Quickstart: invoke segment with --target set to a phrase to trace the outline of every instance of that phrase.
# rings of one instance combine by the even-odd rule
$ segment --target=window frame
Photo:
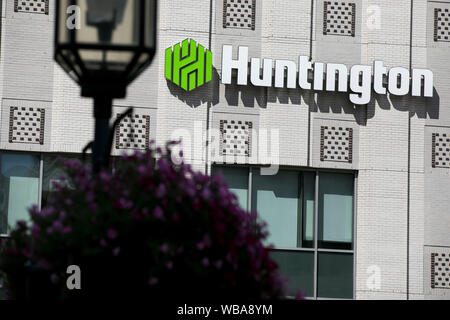
[[[39,210],[42,208],[43,182],[44,184],[44,157],[52,156],[56,157],[60,156],[67,157],[73,157],[74,159],[78,156],[80,159],[82,155],[81,153],[65,152],[58,153],[54,152],[33,152],[10,150],[0,150],[0,154],[16,154],[31,155],[39,157],[39,175],[38,180],[39,178],[38,187],[38,203],[37,203]],[[0,239],[5,238],[10,238],[9,233],[0,233]],[[88,157],[91,155],[89,154],[86,156]],[[0,164],[1,167],[1,161]]]
[[[357,199],[358,177],[358,171],[354,170],[338,169],[328,169],[305,167],[280,166],[278,170],[285,170],[301,172],[314,172],[315,177],[314,196],[314,239],[312,248],[289,248],[275,247],[270,250],[274,251],[297,252],[314,252],[314,277],[313,296],[307,296],[306,299],[323,300],[350,300],[355,299],[356,285],[356,268],[357,218]],[[352,228],[353,234],[352,249],[334,249],[320,248],[318,236],[319,228],[319,193],[320,173],[330,173],[353,174],[353,224]],[[353,257],[353,287],[352,298],[330,298],[318,296],[318,257],[320,253],[332,253],[351,254]],[[250,212],[252,209],[252,188],[253,172],[261,168],[261,165],[235,164],[231,165],[215,163],[212,163],[210,172],[212,172],[212,167],[219,169],[222,167],[231,167],[248,168],[247,208],[243,208]],[[294,298],[291,295],[286,298]],[[304,191],[302,189],[300,193]]]
[[[33,152],[20,151],[10,150],[0,150],[0,154],[13,154],[30,155],[34,156],[39,157],[39,166],[38,187],[38,202],[37,204],[40,210],[41,207],[42,199],[42,190],[43,168],[43,153]],[[10,237],[9,233],[0,233],[0,239],[3,238],[10,238]],[[0,170],[2,164],[0,160]]]

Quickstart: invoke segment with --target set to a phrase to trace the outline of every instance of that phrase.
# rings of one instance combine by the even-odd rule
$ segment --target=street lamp
[[[108,143],[110,132],[109,121],[112,111],[112,99],[117,98],[124,98],[126,94],[126,88],[151,62],[155,54],[156,38],[157,0],[58,0],[56,4],[55,37],[55,61],[81,86],[81,96],[94,98],[95,135],[93,149],[93,171],[97,172],[108,165],[110,149]]]

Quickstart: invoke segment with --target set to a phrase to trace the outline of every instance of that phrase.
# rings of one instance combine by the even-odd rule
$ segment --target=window
[[[331,249],[352,249],[353,233],[353,179],[352,175],[332,173],[320,173],[319,198],[319,247]]]
[[[246,210],[248,209],[248,169],[244,168],[217,167],[213,169],[213,175],[214,175],[220,172],[223,176],[225,181],[228,185],[229,189],[234,192],[237,197],[239,203],[241,207]]]
[[[312,247],[313,235],[313,219],[314,198],[311,199],[311,192],[313,196],[314,184],[313,174],[309,173],[303,173],[296,171],[281,171],[276,175],[271,176],[261,175],[255,170],[252,183],[252,210],[256,210],[260,218],[267,222],[270,235],[267,240],[267,244],[273,244],[277,247],[282,248],[291,248]],[[308,199],[302,203],[303,198],[302,193],[306,194]],[[303,185],[303,181],[312,182],[312,185]]]
[[[25,154],[1,153],[0,159],[0,234],[4,234],[8,233],[10,227],[15,225],[18,220],[30,220],[27,209],[34,204],[38,204],[39,200],[39,184],[40,162],[40,156]]]
[[[274,176],[260,175],[258,168],[233,167],[218,166],[213,168],[213,175],[220,171],[232,191],[236,194],[243,209],[258,211],[259,218],[267,222],[270,235],[266,241],[266,245],[273,244],[275,249],[270,253],[279,266],[282,274],[288,278],[289,295],[295,295],[301,288],[309,298],[353,298],[353,267],[354,257],[353,253],[354,243],[353,231],[354,201],[354,174],[315,171],[281,170]]]
[[[67,175],[66,170],[64,163],[65,160],[73,160],[74,158],[65,157],[53,155],[43,155],[43,162],[42,197],[42,207],[46,206],[50,195],[55,190],[54,183],[63,183],[71,187],[71,182],[67,180],[63,181],[62,182],[63,176],[65,179]]]
[[[60,156],[49,154],[33,154],[2,152],[0,155],[0,235],[7,235],[11,227],[14,227],[17,221],[21,220],[30,221],[28,209],[33,205],[39,205],[41,208],[47,204],[49,196],[54,189],[53,182],[57,181],[61,182],[61,178],[66,176],[64,161],[81,157],[78,155],[70,155]],[[70,181],[63,182],[70,186]]]

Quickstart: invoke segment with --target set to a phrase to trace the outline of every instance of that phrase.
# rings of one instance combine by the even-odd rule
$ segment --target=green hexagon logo
[[[165,77],[176,85],[187,91],[191,91],[211,81],[212,77],[212,55],[211,51],[205,48],[192,39],[185,39],[185,40],[165,50]]]

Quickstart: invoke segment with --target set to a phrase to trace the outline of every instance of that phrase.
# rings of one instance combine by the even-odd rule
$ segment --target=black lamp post
[[[100,168],[108,166],[110,149],[108,143],[110,132],[109,120],[112,112],[112,99],[117,98],[124,98],[126,94],[126,88],[151,62],[155,54],[156,38],[157,0],[57,0],[55,27],[55,59],[62,68],[81,86],[81,96],[94,98],[95,135],[93,147],[93,172],[98,172]]]

